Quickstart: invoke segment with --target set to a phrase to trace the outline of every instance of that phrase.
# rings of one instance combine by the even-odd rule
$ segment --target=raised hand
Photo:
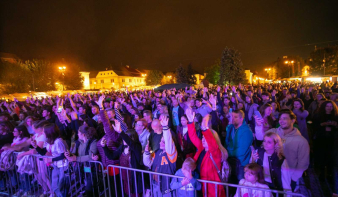
[[[103,147],[105,147],[107,143],[107,140],[103,137],[101,140],[100,145]]]
[[[220,92],[220,88],[221,90],[220,86],[217,86],[216,90],[218,91],[216,92]]]
[[[191,108],[187,108],[185,113],[187,117],[189,122],[193,122],[195,117],[195,112],[193,112]]]
[[[238,91],[236,91],[236,87],[234,86],[232,86],[232,90],[234,94],[235,93]]]
[[[145,150],[146,152],[150,152],[149,139],[145,147]]]
[[[256,151],[252,151],[252,157],[255,162],[257,159],[259,159],[259,155]]]
[[[182,186],[184,186],[190,183],[190,180],[188,178],[184,177],[181,182]]]
[[[209,101],[213,106],[216,106],[216,99],[214,95],[212,94],[210,94]]]
[[[115,131],[119,133],[121,133],[122,132],[121,127],[121,125],[119,121],[117,120],[115,120],[115,126],[114,124],[112,125]]]
[[[168,122],[169,120],[167,116],[163,114],[160,116],[160,122],[163,127],[164,127],[168,126]]]

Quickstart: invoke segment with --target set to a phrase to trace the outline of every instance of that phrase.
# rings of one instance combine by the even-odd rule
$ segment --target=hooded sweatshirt
[[[309,164],[309,154],[310,150],[308,142],[301,134],[297,128],[293,128],[293,130],[289,133],[284,135],[284,131],[279,127],[277,128],[274,128],[267,131],[268,132],[272,132],[276,133],[281,137],[283,144],[283,149],[285,157],[289,165],[291,177],[293,181],[297,181],[302,175],[304,171],[308,168]]]
[[[195,190],[200,190],[201,188],[201,183],[196,180],[199,178],[198,172],[197,174],[194,170],[192,173],[193,177],[190,181],[190,183],[184,186],[183,187],[181,182],[183,179],[184,175],[181,168],[175,173],[176,176],[180,176],[183,178],[173,178],[170,185],[171,189],[176,190],[176,196],[195,197]]]

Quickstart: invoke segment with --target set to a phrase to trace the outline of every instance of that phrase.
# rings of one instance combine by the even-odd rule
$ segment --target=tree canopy
[[[161,71],[157,70],[152,70],[148,72],[145,80],[147,85],[157,85],[161,84],[161,81],[163,77],[163,73]]]
[[[220,64],[220,77],[218,83],[219,85],[223,85],[227,83],[236,83],[234,84],[242,83],[246,83],[246,79],[245,74],[243,67],[243,63],[242,62],[240,53],[236,50],[235,49],[226,47],[223,51],[223,52]]]
[[[338,46],[330,46],[328,47],[318,48],[310,53],[309,62],[310,70],[312,74],[315,74],[324,75],[324,60],[325,62],[325,74],[338,74]]]
[[[183,64],[181,64],[177,67],[176,72],[176,77],[177,83],[188,83],[188,77],[186,69],[181,65]]]

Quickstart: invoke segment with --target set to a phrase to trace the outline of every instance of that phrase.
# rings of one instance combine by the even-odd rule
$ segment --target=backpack
[[[229,163],[226,161],[222,161],[221,164],[221,169],[218,168],[211,154],[210,153],[210,157],[217,171],[219,177],[221,181],[222,182],[223,182],[227,183],[229,179],[231,173],[231,169]]]
[[[13,150],[6,150],[1,153],[0,162],[0,171],[4,171],[13,170],[16,162],[16,155],[15,155]]]

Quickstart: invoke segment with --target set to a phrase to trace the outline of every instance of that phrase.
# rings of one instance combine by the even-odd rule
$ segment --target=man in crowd
[[[308,142],[301,134],[298,129],[293,126],[296,120],[296,116],[291,110],[285,109],[280,112],[279,117],[279,121],[280,127],[271,129],[267,132],[271,131],[276,133],[282,138],[283,144],[284,154],[289,166],[291,173],[291,186],[294,192],[297,185],[298,180],[302,177],[303,172],[308,169],[309,163],[309,154],[310,150]]]
[[[230,164],[232,168],[232,183],[238,183],[244,176],[244,166],[248,164],[251,156],[251,150],[250,146],[252,145],[253,139],[253,135],[251,130],[244,120],[244,112],[240,110],[235,110],[232,114],[232,123],[226,128],[227,134],[225,143],[225,147],[228,151],[229,158]]]

